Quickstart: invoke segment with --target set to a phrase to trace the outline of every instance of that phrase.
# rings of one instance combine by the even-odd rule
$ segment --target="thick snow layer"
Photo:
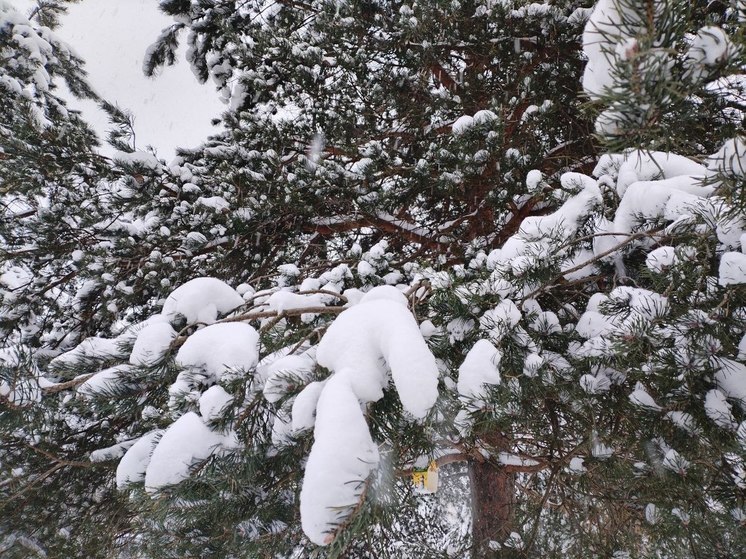
[[[593,338],[597,336],[602,335],[610,331],[614,325],[614,318],[593,310],[587,310],[580,318],[574,328],[578,334],[587,339]]]
[[[583,50],[588,59],[582,81],[583,88],[587,95],[593,99],[599,99],[601,95],[612,90],[615,84],[613,68],[617,58],[617,45],[634,35],[631,29],[621,28],[622,14],[619,10],[619,0],[599,0],[596,5],[585,27],[583,35]]]
[[[263,392],[266,399],[270,402],[278,402],[288,391],[288,389],[299,381],[302,382],[308,379],[315,367],[315,361],[313,357],[313,352],[306,352],[300,355],[287,355],[280,358],[266,366],[262,370],[262,376],[266,377]]]
[[[188,338],[182,346],[176,356],[176,363],[182,367],[200,369],[218,381],[227,369],[240,369],[246,371],[253,368],[257,364],[258,358],[258,346],[259,338],[255,329],[247,324],[235,322],[213,324],[197,331]]]
[[[561,178],[561,182],[564,187],[580,190],[577,194],[568,199],[559,210],[546,216],[524,218],[519,230],[524,238],[530,239],[534,237],[544,236],[557,231],[561,231],[566,234],[571,234],[575,232],[583,217],[587,216],[590,210],[598,206],[602,203],[601,193],[596,182],[589,177],[578,173],[564,173]]]
[[[746,173],[746,141],[742,138],[732,138],[725,142],[718,152],[711,156],[707,162],[709,168],[729,175],[742,176]]]
[[[380,286],[373,289],[364,294],[360,301],[361,303],[386,300],[398,303],[406,307],[408,304],[406,297],[400,290],[392,286]]]
[[[216,320],[218,313],[225,314],[242,305],[245,301],[235,290],[219,279],[207,277],[192,279],[174,290],[165,301],[162,312],[172,320],[178,315],[184,316],[189,324],[200,322],[211,324]]]
[[[222,444],[224,437],[210,430],[195,412],[188,412],[172,424],[165,432],[155,448],[145,473],[145,487],[147,491],[152,492],[168,485],[173,485],[189,477],[192,465],[207,458]]]
[[[668,246],[662,246],[650,252],[646,258],[646,265],[651,272],[660,273],[674,264],[675,258],[675,251],[674,247]]]
[[[457,389],[460,396],[475,406],[480,407],[487,396],[484,385],[499,385],[501,381],[499,366],[502,355],[489,340],[478,340],[468,353],[459,370]]]
[[[152,170],[157,170],[160,166],[158,159],[152,154],[147,152],[137,151],[129,153],[125,152],[117,151],[113,154],[113,159],[119,163],[127,165],[135,165]]]
[[[291,442],[292,428],[292,420],[289,413],[286,408],[281,408],[276,411],[272,428],[271,438],[272,444],[276,447],[283,447]]]
[[[89,460],[93,463],[99,463],[121,458],[126,452],[136,441],[132,440],[118,443],[108,447],[95,450],[90,453]]]
[[[293,427],[306,428],[312,421],[315,407],[314,443],[307,463],[301,494],[301,516],[304,533],[316,544],[325,545],[332,541],[335,527],[349,516],[362,497],[365,481],[378,463],[378,452],[369,432],[360,405],[381,399],[391,376],[404,409],[416,418],[423,418],[435,403],[437,396],[438,371],[435,359],[426,344],[402,294],[392,286],[376,287],[365,295],[358,304],[342,312],[330,326],[319,344],[316,355],[317,363],[331,370],[332,376],[323,383],[311,384],[298,398],[298,406],[294,408]],[[283,429],[288,421],[278,416]]]
[[[543,177],[541,171],[534,169],[529,171],[526,177],[526,183],[527,189],[531,192],[537,190]]]
[[[618,154],[605,154],[601,156],[593,172],[594,176],[599,177],[608,175],[616,179],[616,189],[620,197],[624,195],[627,189],[632,183],[642,181],[653,181],[677,177],[705,177],[708,171],[706,167],[686,157],[668,152],[637,150],[632,149]]]
[[[116,472],[116,483],[118,488],[122,488],[131,483],[137,483],[145,480],[145,473],[156,445],[156,442],[163,432],[162,430],[155,430],[144,435],[133,444],[127,451],[118,464]]]
[[[437,395],[438,371],[433,355],[428,348],[412,315],[401,301],[405,299],[399,292],[400,302],[381,297],[377,294],[394,295],[394,288],[382,287],[373,290],[364,297],[359,304],[346,310],[337,317],[320,342],[317,353],[317,362],[335,373],[349,377],[352,390],[362,402],[374,402],[383,396],[383,390],[388,384],[388,372],[390,372],[404,409],[417,418],[423,418],[435,402]]]
[[[199,407],[200,413],[205,423],[209,423],[220,417],[224,409],[232,402],[233,398],[224,388],[218,385],[214,385],[204,392],[199,399]]]
[[[291,415],[292,419],[292,431],[299,432],[312,428],[315,422],[317,404],[322,391],[327,381],[316,381],[308,384],[296,397],[293,402]]]
[[[538,260],[556,257],[556,243],[572,238],[589,215],[604,202],[596,180],[578,173],[564,173],[560,179],[564,188],[576,193],[568,198],[560,208],[553,213],[545,216],[533,216],[525,218],[522,222],[519,231],[505,242],[501,248],[493,250],[487,258],[488,267],[495,270],[493,292],[503,291],[506,297],[512,292],[512,287],[499,277],[502,269],[507,269],[517,276],[521,276]]]
[[[156,322],[143,328],[138,334],[128,361],[133,365],[140,366],[150,366],[154,365],[160,361],[177,334],[168,322]]]
[[[585,312],[580,318],[576,326],[576,331],[582,336],[589,340],[576,350],[580,356],[600,356],[610,350],[611,342],[605,337],[617,334],[623,334],[629,329],[633,329],[642,321],[650,321],[665,315],[668,310],[668,302],[667,298],[657,293],[645,289],[624,286],[613,289],[608,297],[602,294],[596,294],[590,299]],[[601,303],[607,301],[612,302],[617,305],[622,305],[628,312],[612,315],[607,315],[599,312]]]
[[[319,398],[314,433],[314,443],[306,467],[300,498],[301,517],[303,530],[311,541],[319,545],[326,545],[332,541],[334,532],[339,523],[349,516],[362,498],[366,480],[379,463],[378,450],[370,435],[356,394],[347,375],[334,375],[328,380]]]
[[[491,333],[496,340],[503,338],[510,331],[517,326],[520,321],[522,316],[521,312],[512,300],[504,299],[493,309],[486,311],[480,319],[480,325],[483,330]]]
[[[703,66],[714,66],[728,59],[737,50],[723,30],[719,27],[713,26],[705,26],[699,30],[690,47],[687,53],[687,58],[686,62],[689,68],[691,74],[694,79],[699,79],[704,72]]]
[[[678,176],[659,180],[632,182],[624,191],[622,199],[617,209],[611,230],[621,235],[611,235],[595,238],[594,243],[595,254],[605,253],[627,239],[627,235],[633,232],[640,221],[652,222],[660,218],[672,221],[686,214],[693,214],[704,202],[706,197],[712,193],[712,188],[700,185],[702,177],[694,176]]]

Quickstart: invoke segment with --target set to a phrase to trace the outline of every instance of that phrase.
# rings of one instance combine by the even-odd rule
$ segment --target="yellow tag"
[[[431,494],[436,492],[438,488],[438,467],[435,461],[432,461],[427,469],[415,469],[412,474],[412,481],[416,492],[422,494]]]

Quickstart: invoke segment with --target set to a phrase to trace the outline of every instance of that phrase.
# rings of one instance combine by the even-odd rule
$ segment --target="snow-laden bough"
[[[370,291],[359,303],[340,314],[323,337],[317,350],[317,362],[332,371],[332,375],[321,389],[317,403],[313,445],[306,467],[300,498],[302,528],[312,542],[323,546],[331,543],[339,526],[345,522],[363,499],[367,480],[379,463],[377,447],[370,435],[361,406],[381,399],[391,377],[405,411],[418,420],[425,417],[437,399],[438,371],[434,357],[428,348],[402,294],[393,287],[379,287]]]

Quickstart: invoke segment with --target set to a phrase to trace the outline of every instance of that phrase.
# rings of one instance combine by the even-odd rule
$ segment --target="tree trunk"
[[[469,466],[472,504],[472,533],[474,554],[473,559],[488,559],[498,557],[498,551],[490,549],[489,544],[492,540],[502,543],[511,532],[514,494],[514,474],[508,472],[502,467],[486,461],[482,462],[472,461]],[[493,451],[504,447],[505,438],[498,433],[484,438]]]

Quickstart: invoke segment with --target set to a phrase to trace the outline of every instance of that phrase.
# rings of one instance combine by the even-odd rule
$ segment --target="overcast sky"
[[[211,84],[199,85],[184,58],[185,47],[180,48],[179,61],[176,66],[164,69],[160,76],[150,79],[142,74],[142,63],[145,50],[171,20],[157,10],[158,0],[84,0],[78,4],[72,4],[57,34],[69,43],[77,53],[85,59],[90,83],[102,97],[131,111],[135,116],[136,141],[138,150],[152,144],[159,156],[169,161],[173,157],[176,146],[195,147],[213,130],[209,120],[221,113],[223,108]],[[105,115],[92,103],[73,101],[70,105],[83,111],[85,116],[103,138],[107,125]],[[27,14],[34,4],[33,0],[10,0]]]

